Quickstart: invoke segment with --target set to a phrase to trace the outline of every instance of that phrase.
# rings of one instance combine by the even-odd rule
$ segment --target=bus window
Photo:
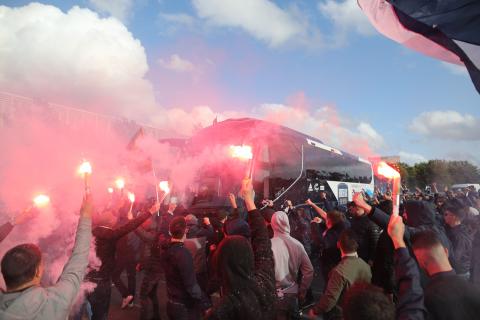
[[[261,148],[256,156],[252,182],[256,195],[255,197],[258,202],[264,199],[270,199],[269,176],[270,178],[270,163],[269,158],[268,149],[267,145],[263,145],[259,148]]]
[[[354,182],[370,184],[372,181],[372,169],[370,164],[359,161],[353,158],[349,158],[349,164],[346,168],[346,182]]]
[[[358,159],[348,155],[341,155],[331,152],[309,145],[305,145],[304,150],[305,154],[304,158],[305,168],[307,171],[310,179],[360,183],[371,183],[372,177],[372,170],[370,165],[366,163],[358,161]]]
[[[269,183],[270,198],[274,199],[281,195],[284,191],[294,183],[301,173],[302,167],[302,157],[301,144],[294,144],[293,142],[283,143],[281,137],[277,137],[279,138],[269,143],[270,176]]]

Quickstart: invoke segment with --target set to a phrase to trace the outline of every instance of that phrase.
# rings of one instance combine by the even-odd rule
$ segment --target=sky
[[[382,36],[371,26],[354,0],[299,0],[295,1],[245,0],[95,0],[67,1],[0,1],[0,90],[131,119],[188,135],[199,125],[208,126],[216,116],[220,119],[249,116],[274,121],[312,135],[327,143],[361,155],[400,155],[402,161],[412,164],[430,159],[468,160],[480,166],[480,97],[474,88],[464,68],[439,61],[412,51]],[[360,145],[366,140],[369,144],[368,152]]]

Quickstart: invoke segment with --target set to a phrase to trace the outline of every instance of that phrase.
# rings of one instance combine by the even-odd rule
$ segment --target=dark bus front
[[[198,172],[195,196],[191,202],[190,210],[198,214],[207,214],[220,208],[229,208],[228,193],[238,193],[240,180],[247,175],[251,174],[258,207],[263,199],[273,199],[277,208],[288,198],[295,204],[303,203],[308,198],[315,202],[319,200],[319,191],[326,191],[329,200],[345,205],[355,188],[364,188],[371,185],[373,190],[372,177],[372,169],[369,163],[358,158],[325,145],[313,138],[288,128],[255,119],[237,119],[224,121],[202,130],[190,140],[187,148],[188,152],[197,153],[207,150],[217,150],[211,153],[217,155],[218,161],[212,161]],[[224,157],[218,155],[218,150],[224,150],[226,154],[230,147],[251,147],[253,159],[235,157],[230,154]]]

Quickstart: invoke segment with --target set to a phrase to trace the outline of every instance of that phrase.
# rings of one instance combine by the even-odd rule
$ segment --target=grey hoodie
[[[276,211],[272,217],[271,221],[271,225],[274,232],[274,236],[271,240],[272,249],[274,257],[275,267],[275,277],[277,289],[282,289],[284,293],[295,293],[299,292],[304,294],[309,287],[313,278],[313,267],[309,258],[302,244],[297,240],[290,236],[290,227],[288,217],[286,213],[282,211]],[[296,281],[298,277],[299,270],[301,270],[303,278],[299,290]]]
[[[5,320],[31,320],[29,319],[62,320],[67,319],[72,305],[77,295],[87,267],[90,244],[92,234],[91,227],[91,219],[82,217],[79,221],[75,242],[71,257],[65,266],[61,275],[58,281],[54,286],[46,288],[38,286],[34,286],[19,292],[5,293],[0,293],[0,319]]]

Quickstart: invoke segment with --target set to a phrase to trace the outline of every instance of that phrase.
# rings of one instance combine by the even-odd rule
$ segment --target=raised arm
[[[373,222],[375,222],[378,226],[384,230],[386,230],[390,219],[390,216],[377,207],[373,207],[364,201],[363,196],[359,193],[354,193],[353,200],[358,207],[363,208],[365,212]],[[414,228],[406,228],[404,234],[405,239],[409,239]]]
[[[253,197],[253,189],[251,180],[245,178],[242,182],[242,193],[248,213],[248,222],[250,226],[252,239],[251,240],[254,254],[255,266],[255,272],[261,272],[268,277],[268,279],[274,285],[275,278],[274,273],[274,265],[273,254],[267,228],[264,222],[264,218],[256,208]]]
[[[206,237],[208,241],[212,241],[215,235],[215,233],[213,227],[210,222],[210,220],[208,217],[204,217],[203,219],[203,223],[200,227],[200,231],[198,234],[199,237]]]
[[[50,295],[55,296],[58,302],[57,309],[61,310],[67,314],[77,295],[80,288],[80,285],[83,280],[88,263],[88,258],[92,233],[92,220],[91,218],[93,207],[90,196],[87,194],[80,211],[80,217],[77,229],[75,241],[72,253],[68,261],[64,267],[63,271],[56,285],[47,289]]]
[[[9,222],[6,223],[0,226],[0,242],[2,242],[8,235],[13,229],[13,224]]]
[[[392,215],[389,222],[388,229],[388,233],[392,240],[395,250],[394,256],[395,266],[395,274],[398,290],[398,302],[396,308],[396,320],[420,320],[425,318],[426,314],[424,303],[423,291],[420,282],[420,274],[417,265],[410,255],[404,240],[405,225],[404,225],[401,217]]]
[[[327,218],[327,213],[322,209],[319,207],[309,199],[307,199],[306,204],[311,206],[319,215],[325,222]]]
[[[157,203],[151,207],[148,211],[141,214],[136,218],[130,221],[122,226],[118,228],[113,230],[113,232],[111,232],[111,238],[120,238],[132,231],[136,229],[152,215],[158,211],[160,205]]]
[[[13,229],[15,225],[21,224],[23,223],[31,216],[32,212],[32,207],[29,207],[22,212],[16,216],[14,218],[11,222],[7,222],[4,224],[0,226],[0,242],[2,242],[9,234]]]

